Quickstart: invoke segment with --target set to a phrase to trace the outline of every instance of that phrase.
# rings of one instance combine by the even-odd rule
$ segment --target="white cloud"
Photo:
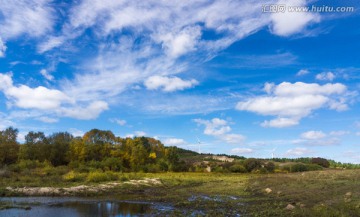
[[[213,118],[211,121],[200,119],[194,119],[195,122],[199,124],[205,125],[204,134],[209,135],[216,136],[220,136],[225,134],[231,131],[231,130],[230,126],[226,125],[229,124],[225,120],[217,118]]]
[[[0,21],[0,34],[3,38],[5,40],[16,37],[22,34],[26,34],[32,37],[39,37],[52,30],[53,25],[54,21],[54,11],[51,7],[48,0],[25,0],[11,1],[1,0],[0,3],[1,4],[0,11],[2,15],[2,19]]]
[[[121,126],[127,125],[125,124],[127,123],[126,120],[118,119],[114,118],[116,119],[110,119],[110,121],[116,123]]]
[[[296,6],[306,6],[306,0],[279,0],[275,5],[285,5],[286,7],[285,12],[271,13],[272,27],[272,32],[277,35],[283,36],[287,36],[299,33],[303,31],[308,24],[320,22],[320,15],[316,13],[300,12],[293,12],[289,11],[289,7]]]
[[[18,86],[14,86],[11,75],[5,74],[0,74],[0,90],[4,92],[5,96],[14,104],[18,107],[22,108],[29,109],[33,108],[34,109],[46,110],[59,108],[61,104],[66,103],[72,102],[72,99],[59,90],[51,89],[44,87],[40,86],[35,88],[31,88],[27,86],[23,85]]]
[[[5,54],[7,47],[4,42],[3,43],[1,36],[0,38],[0,58],[5,56]]]
[[[158,89],[162,88],[161,89],[166,92],[170,92],[178,90],[183,90],[187,88],[191,88],[199,83],[194,79],[190,80],[183,80],[177,77],[170,77],[156,76],[152,76],[147,79],[144,84],[145,84],[146,88],[151,90]]]
[[[132,134],[128,134],[124,136],[127,138],[140,137],[142,137],[146,135],[146,132],[142,131],[136,131]]]
[[[49,37],[49,38],[40,43],[37,48],[39,53],[43,53],[47,51],[52,50],[54,48],[58,47],[64,43],[65,39],[64,37]]]
[[[200,125],[205,125],[204,134],[207,135],[213,136],[227,143],[233,144],[237,144],[242,143],[245,139],[244,135],[239,134],[235,134],[229,133],[231,131],[231,127],[229,126],[227,121],[222,119],[216,118],[211,119],[213,120],[194,119],[195,122]]]
[[[44,76],[47,80],[51,81],[55,78],[50,74],[49,73],[46,69],[45,69],[41,69],[40,72],[40,74]]]
[[[69,117],[77,119],[85,120],[96,119],[103,111],[108,110],[108,103],[107,103],[103,101],[94,101],[87,106],[83,106],[65,107],[60,109],[60,113],[62,116]]]
[[[360,132],[356,132],[356,135],[359,136],[360,136]]]
[[[294,126],[299,124],[299,121],[297,119],[291,118],[282,118],[280,117],[269,121],[267,120],[261,123],[260,125],[263,127],[267,127],[282,128],[287,127]]]
[[[316,79],[319,80],[326,81],[330,81],[334,80],[336,76],[331,72],[323,72],[321,73],[316,75]]]
[[[321,131],[308,131],[306,132],[305,132],[301,134],[301,138],[311,140],[316,140],[324,138],[327,135]]]
[[[342,131],[331,131],[329,134],[329,135],[334,136],[342,136],[350,134],[350,132],[349,131],[345,131],[341,130]]]
[[[298,71],[296,75],[297,76],[302,76],[310,73],[310,71],[306,69],[302,69]]]
[[[221,139],[227,143],[232,144],[237,144],[242,143],[245,139],[246,138],[242,135],[238,134],[225,134],[221,136]]]
[[[247,148],[235,148],[230,151],[232,154],[246,154],[253,153],[254,151],[253,149]]]
[[[286,155],[289,156],[303,156],[308,155],[312,153],[313,153],[313,152],[306,148],[302,148],[298,147],[297,148],[291,149],[286,152]]]
[[[321,85],[314,83],[306,83],[300,82],[292,83],[284,82],[276,86],[274,83],[266,83],[264,89],[267,94],[266,96],[259,96],[240,102],[236,105],[236,109],[240,110],[253,112],[264,115],[278,116],[275,119],[261,123],[262,127],[283,127],[297,125],[300,119],[307,116],[317,109],[325,107],[334,110],[341,111],[347,109],[347,98],[346,100],[347,89],[345,85],[337,83],[335,84],[329,84]]]
[[[135,135],[139,137],[143,137],[143,136],[147,135],[147,133],[143,131],[135,131]]]
[[[54,123],[58,122],[58,119],[57,118],[53,118],[44,116],[37,118],[38,120],[46,123]]]
[[[30,0],[8,1],[2,0],[1,4],[0,35],[5,42],[25,34],[31,37],[43,37],[36,44],[39,53],[48,52],[55,48],[66,49],[73,46],[75,53],[84,58],[79,60],[85,64],[78,67],[71,80],[62,81],[58,90],[43,89],[47,92],[59,93],[76,98],[69,101],[56,99],[51,101],[54,107],[62,107],[56,111],[60,115],[92,119],[108,108],[108,104],[115,103],[122,93],[135,85],[150,83],[151,79],[158,78],[150,88],[159,89],[169,92],[193,87],[199,83],[195,79],[189,80],[182,80],[177,74],[194,70],[189,68],[190,63],[206,61],[214,57],[219,52],[239,40],[277,22],[266,14],[261,12],[261,7],[267,2],[251,0],[245,2],[237,1],[214,1],[200,0],[185,3],[181,1],[139,1],[85,0],[75,4],[68,10],[62,11],[47,0]],[[88,31],[92,33],[94,42],[98,49],[89,56],[81,46],[87,46]],[[210,105],[217,104],[221,99],[212,100],[208,98],[209,104],[201,105],[197,102],[198,110],[211,110]],[[203,32],[213,32],[216,39],[205,38]],[[65,19],[57,19],[55,11],[61,11]],[[161,110],[167,110],[160,105],[150,105],[151,109],[155,107]],[[103,102],[97,103],[98,109],[94,108],[93,102]],[[191,107],[189,103],[181,106]],[[32,105],[28,108],[38,108]],[[180,110],[174,106],[173,110]],[[52,28],[57,25],[56,31]],[[125,31],[130,34],[121,34]],[[72,105],[65,106],[66,102]],[[37,89],[28,87],[33,91]],[[81,112],[88,113],[83,116]],[[302,24],[300,29],[307,24]]]
[[[71,128],[68,130],[69,132],[70,133],[74,136],[77,137],[82,137],[85,133],[81,130],[75,128]]]
[[[170,57],[176,58],[180,56],[196,49],[195,47],[201,35],[201,29],[198,25],[194,27],[187,27],[179,32],[173,33],[166,33],[168,34],[158,36],[158,37],[162,42],[166,52],[167,52]]]
[[[29,87],[25,85],[15,86],[13,83],[12,76],[8,74],[0,74],[0,89],[5,95],[8,100],[8,105],[17,107],[23,109],[29,109],[40,110],[47,113],[52,113],[56,115],[61,116],[70,117],[78,119],[94,119],[103,111],[108,109],[108,103],[101,101],[95,101],[88,103],[80,103],[76,101],[76,99],[70,97],[61,91],[54,89],[49,89],[45,87],[41,86],[34,88]]]
[[[185,140],[176,138],[169,138],[167,139],[166,139],[162,142],[166,145],[171,146],[179,146],[187,144],[187,142]]]

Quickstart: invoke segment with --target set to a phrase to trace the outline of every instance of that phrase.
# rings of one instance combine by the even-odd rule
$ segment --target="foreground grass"
[[[175,209],[163,212],[162,215],[179,216],[189,215],[210,216],[235,216],[239,214],[243,216],[360,216],[360,170],[326,170],[312,172],[285,174],[234,174],[212,173],[131,173],[124,174],[120,173],[112,174],[113,181],[120,182],[136,179],[153,178],[160,178],[162,185],[138,185],[124,184],[116,186],[109,191],[89,192],[83,192],[78,196],[99,196],[104,195],[120,199],[166,203],[171,204]],[[4,197],[12,194],[4,189],[9,186],[16,187],[32,186],[39,187],[43,186],[60,187],[66,187],[80,185],[99,185],[96,180],[86,179],[86,174],[82,174],[83,179],[64,181],[64,175],[54,174],[41,175],[29,177],[19,174],[15,176],[4,177],[0,181],[0,191]]]

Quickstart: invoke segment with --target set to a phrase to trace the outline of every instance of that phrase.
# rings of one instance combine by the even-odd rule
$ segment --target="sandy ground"
[[[133,185],[137,186],[142,185],[149,185],[147,186],[156,185],[161,185],[161,180],[157,178],[149,179],[151,178],[146,178],[142,180],[132,180],[124,182],[112,182],[95,185],[82,185],[70,187],[61,188],[51,187],[23,187],[19,188],[7,187],[6,190],[13,192],[20,193],[24,195],[31,196],[41,196],[70,195],[74,195],[80,193],[90,192],[93,193],[105,191],[109,190],[117,186],[126,185]]]

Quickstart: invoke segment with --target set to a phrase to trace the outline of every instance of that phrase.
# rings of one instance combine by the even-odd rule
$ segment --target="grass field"
[[[159,185],[143,184],[136,185],[130,184],[120,184],[109,190],[100,190],[96,192],[78,192],[79,196],[97,196],[106,195],[127,200],[142,201],[147,201],[171,204],[175,208],[161,213],[171,216],[182,216],[187,215],[206,216],[290,216],[360,216],[360,170],[325,170],[311,172],[280,174],[282,173],[268,174],[244,174],[222,173],[144,173],[112,174],[108,180],[97,179],[91,180],[86,178],[90,174],[82,174],[78,180],[64,181],[65,176],[54,173],[29,177],[25,175],[9,176],[3,176],[0,180],[0,191],[3,196],[15,195],[5,188],[9,186],[16,187],[32,186],[37,187],[65,187],[83,185],[97,186],[110,181],[123,183],[124,181],[148,178],[157,178],[163,183]]]

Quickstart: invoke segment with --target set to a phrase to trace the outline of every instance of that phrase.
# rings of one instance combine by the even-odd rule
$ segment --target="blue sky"
[[[359,2],[352,0],[343,1],[267,0],[230,1],[200,0],[188,2],[181,1],[93,0],[67,1],[29,0],[10,1],[0,0],[0,129],[12,126],[18,128],[20,142],[28,131],[42,131],[48,134],[61,131],[67,131],[78,136],[93,128],[112,130],[118,136],[148,136],[158,138],[166,145],[173,145],[198,151],[198,138],[201,142],[201,152],[234,154],[249,157],[287,157],[320,156],[344,162],[360,163],[360,104],[359,100],[360,76],[360,29]],[[292,6],[313,7],[352,7],[353,12],[289,12]],[[270,13],[261,11],[267,5],[286,5],[286,12]]]

